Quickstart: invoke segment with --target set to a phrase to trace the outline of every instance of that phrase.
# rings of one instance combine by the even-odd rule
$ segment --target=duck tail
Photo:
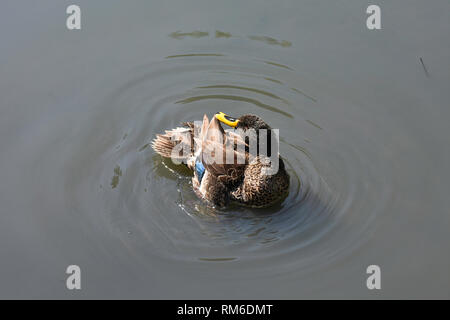
[[[191,126],[191,123],[185,123],[186,127],[178,127],[174,129],[170,130],[166,130],[165,134],[156,134],[156,138],[154,138],[151,144],[154,151],[164,157],[171,158],[174,160],[186,163],[187,159],[193,155],[194,148],[193,139],[193,126]]]

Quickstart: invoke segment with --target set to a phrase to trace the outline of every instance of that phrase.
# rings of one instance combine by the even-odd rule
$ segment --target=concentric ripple
[[[89,150],[89,157],[73,157],[67,168],[67,200],[75,203],[81,213],[93,219],[101,219],[114,236],[119,238],[136,258],[157,257],[183,263],[227,263],[240,265],[240,276],[264,276],[271,273],[322,267],[341,259],[363,244],[375,229],[373,219],[380,212],[390,196],[388,177],[384,176],[384,163],[377,158],[381,147],[367,136],[356,130],[350,119],[333,122],[333,97],[320,97],[317,90],[293,68],[279,62],[215,53],[188,53],[169,56],[159,62],[141,66],[132,71],[118,88],[112,88],[89,122],[84,123],[79,147]],[[177,166],[155,154],[148,144],[155,134],[177,126],[183,121],[200,120],[205,112],[209,116],[220,110],[231,115],[254,113],[266,119],[272,127],[280,129],[282,155],[285,160],[291,179],[290,194],[280,205],[262,210],[235,207],[219,210],[207,206],[195,196],[192,190],[190,172],[181,166]],[[348,110],[359,107],[348,103]]]

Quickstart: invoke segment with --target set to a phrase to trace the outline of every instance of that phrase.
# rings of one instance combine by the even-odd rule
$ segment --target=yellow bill
[[[227,125],[232,127],[236,127],[239,121],[238,119],[231,117],[222,112],[219,112],[215,114],[215,116],[218,120]]]

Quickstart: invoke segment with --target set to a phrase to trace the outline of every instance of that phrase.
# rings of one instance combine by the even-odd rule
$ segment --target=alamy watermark
[[[72,30],[80,30],[81,28],[81,10],[79,6],[77,5],[69,5],[66,10],[66,13],[69,15],[66,20],[66,25],[67,29]]]
[[[380,30],[381,28],[381,10],[379,6],[377,5],[369,5],[366,10],[366,13],[371,15],[367,18],[366,23],[366,25],[369,30]]]
[[[377,265],[369,265],[366,270],[366,273],[371,275],[367,278],[366,283],[366,285],[369,290],[377,289],[380,290],[381,288],[381,270],[379,266]]]
[[[81,288],[81,270],[79,266],[77,265],[69,265],[66,270],[66,274],[70,274],[69,275],[66,280],[66,285],[67,289],[72,290],[77,289],[75,290],[80,290]]]

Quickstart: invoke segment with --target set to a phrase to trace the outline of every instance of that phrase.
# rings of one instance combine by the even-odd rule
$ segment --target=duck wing
[[[207,129],[204,121],[200,138],[201,142],[201,160],[206,170],[215,176],[237,176],[237,172],[242,171],[245,166],[247,156],[245,152],[245,142],[241,137],[241,136],[230,131],[224,131],[219,122],[214,116],[207,126]]]

